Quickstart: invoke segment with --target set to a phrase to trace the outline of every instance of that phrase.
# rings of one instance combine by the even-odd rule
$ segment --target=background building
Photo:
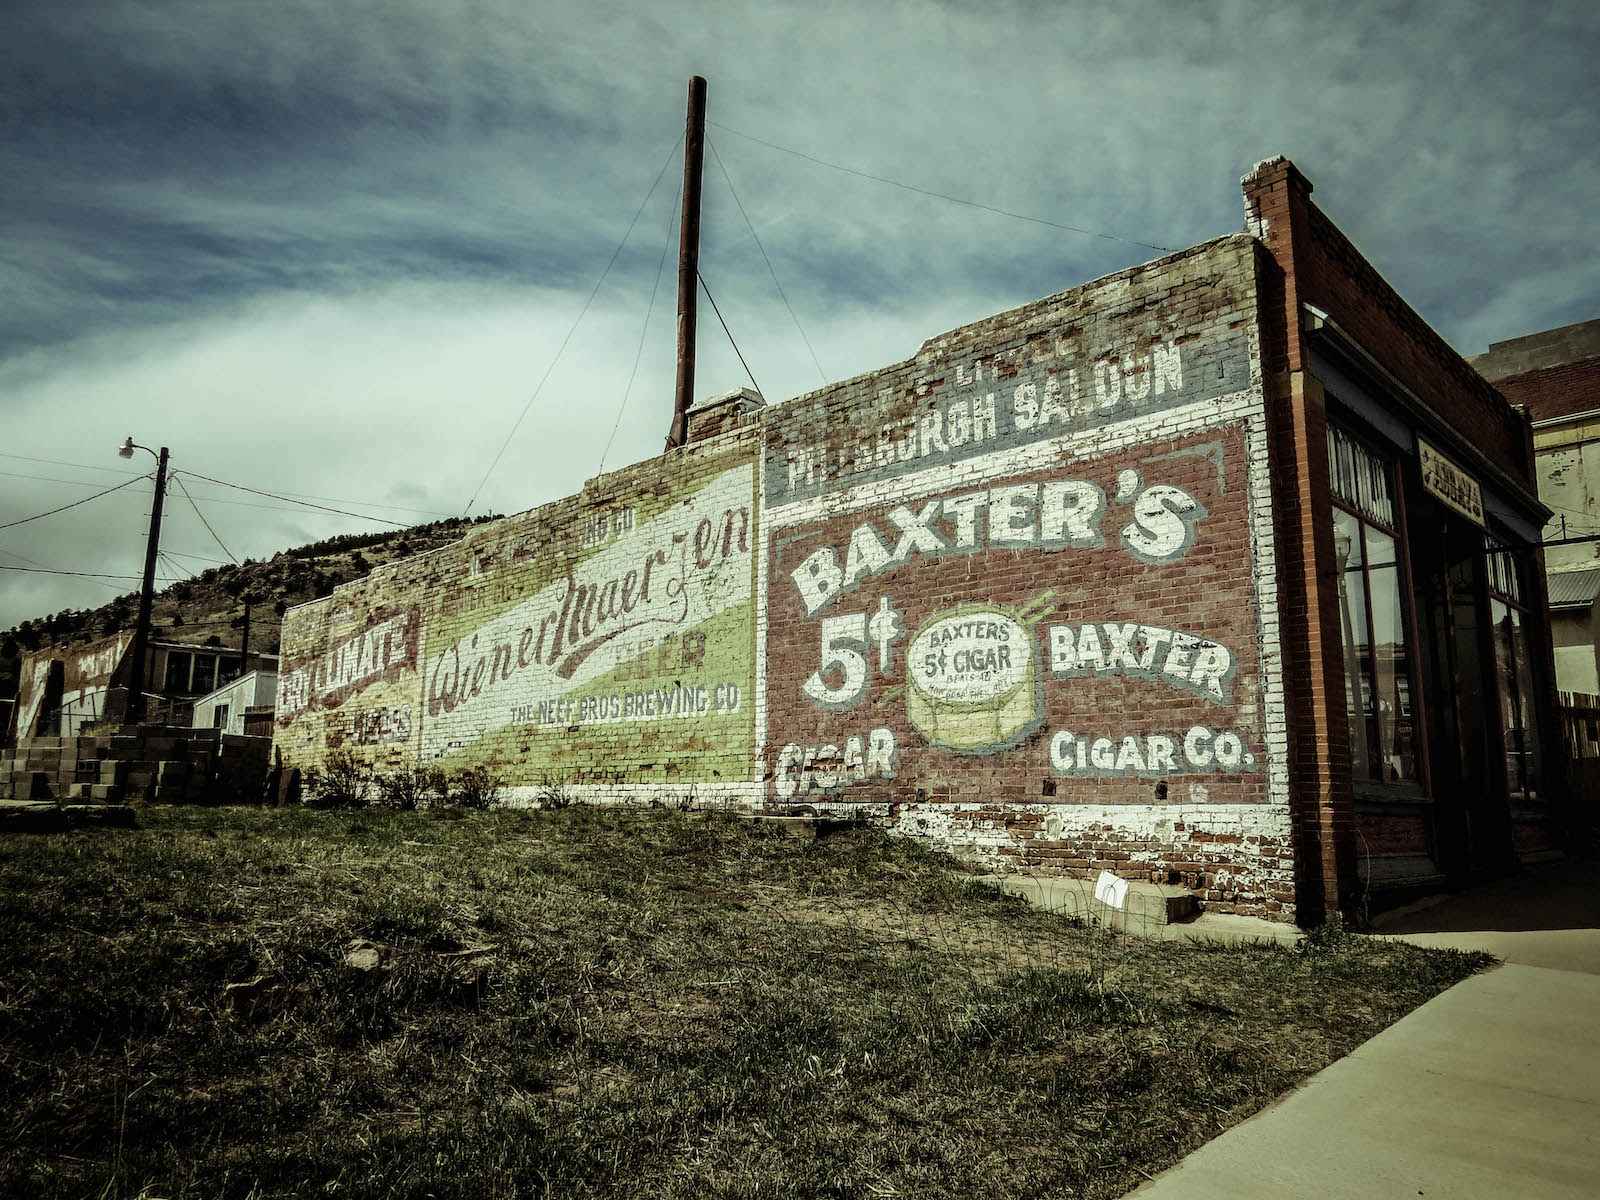
[[[269,718],[276,694],[277,674],[274,669],[263,667],[224,684],[207,695],[193,701],[192,725],[197,728],[214,728],[235,735],[257,734],[257,729],[247,726],[247,717],[266,709],[265,716]],[[264,732],[270,737],[270,720],[266,720]]]
[[[1512,402],[1526,407],[1533,421],[1539,495],[1552,511],[1543,533],[1558,686],[1561,691],[1591,695],[1600,693],[1593,605],[1600,592],[1600,323],[1598,319],[1492,344],[1489,351],[1470,362]]]
[[[1572,774],[1568,788],[1575,807],[1571,824],[1580,836],[1594,824],[1600,802],[1600,320],[1593,320],[1493,344],[1488,352],[1470,361],[1513,402],[1525,406],[1533,420],[1539,494],[1552,511],[1543,536],[1559,712]]]
[[[134,635],[125,631],[97,641],[50,647],[21,655],[18,694],[8,740],[12,742],[38,736],[71,737],[109,714],[117,718],[125,708],[131,663],[129,652]],[[152,640],[147,652],[144,689],[147,721],[189,726],[195,700],[245,673],[261,669],[274,673],[279,656],[209,645]]]

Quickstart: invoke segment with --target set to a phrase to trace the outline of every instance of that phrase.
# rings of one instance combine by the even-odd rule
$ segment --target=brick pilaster
[[[1300,316],[1302,298],[1310,288],[1313,257],[1308,251],[1310,182],[1285,158],[1260,163],[1243,181],[1247,231],[1258,238],[1271,257],[1262,303],[1263,353],[1275,486],[1285,678],[1289,713],[1290,793],[1297,860],[1297,907],[1301,924],[1314,925],[1324,916],[1351,911],[1358,886],[1353,807],[1326,441],[1326,400],[1321,385],[1308,372]]]

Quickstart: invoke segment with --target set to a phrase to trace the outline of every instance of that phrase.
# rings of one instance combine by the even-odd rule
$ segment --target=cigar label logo
[[[934,615],[914,632],[907,654],[906,695],[908,721],[929,743],[964,753],[987,753],[1015,745],[1040,725],[1044,712],[1037,638],[1033,626],[1053,610],[1049,591],[1023,609],[1014,611],[996,606],[965,606]]]

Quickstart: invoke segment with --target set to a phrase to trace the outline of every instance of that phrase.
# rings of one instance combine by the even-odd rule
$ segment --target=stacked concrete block
[[[189,763],[182,759],[168,759],[156,763],[153,800],[157,803],[175,804],[184,802],[188,797]]]
[[[72,738],[35,738],[0,753],[0,800],[69,800],[85,803],[151,802],[174,803],[252,802],[258,798],[270,754],[270,742],[260,737],[227,738],[214,730],[177,730],[160,726],[139,726]]]

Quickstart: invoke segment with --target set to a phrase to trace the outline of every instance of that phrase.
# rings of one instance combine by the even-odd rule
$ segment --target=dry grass
[[[945,860],[863,829],[807,844],[718,815],[571,809],[556,812],[148,810],[139,829],[0,841],[0,1087],[5,1097],[0,1193],[33,1196],[802,1197],[1117,1196],[1482,964],[1482,959],[1336,935],[1294,949],[1149,943],[1075,926],[958,879]]]

